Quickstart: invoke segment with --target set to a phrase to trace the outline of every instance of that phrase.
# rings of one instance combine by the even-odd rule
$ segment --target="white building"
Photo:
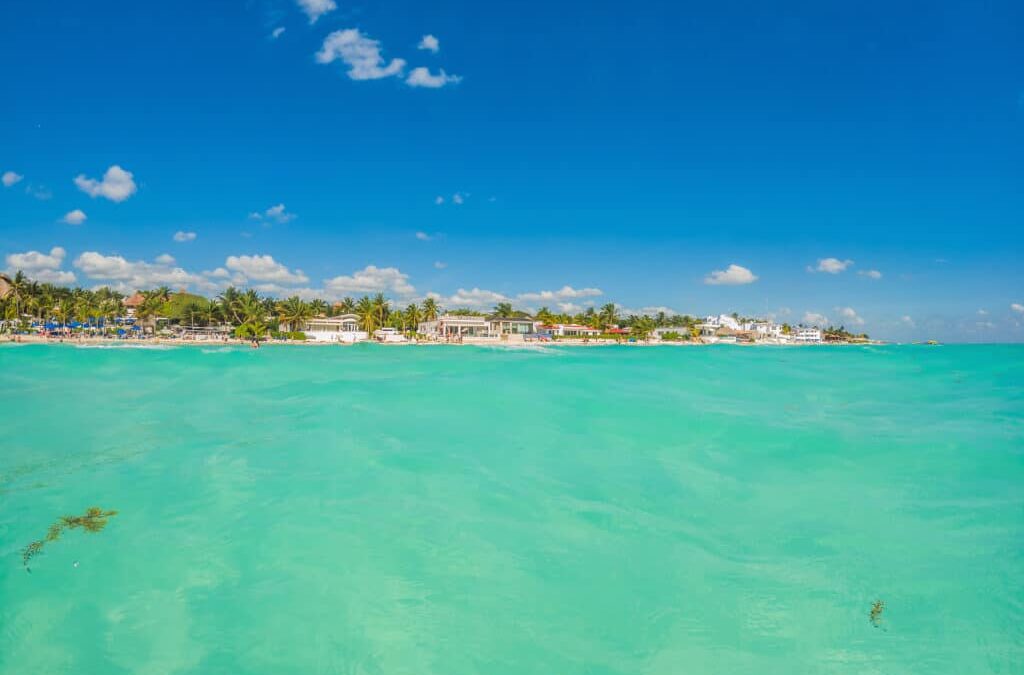
[[[666,334],[676,333],[684,339],[689,339],[690,336],[690,332],[688,328],[684,326],[680,327],[667,327],[663,326],[654,328],[652,332],[652,336],[662,340]]]
[[[398,329],[391,327],[384,327],[374,331],[373,335],[379,342],[392,343],[400,343],[409,341]]]
[[[431,338],[447,340],[468,337],[490,337],[490,323],[485,317],[477,316],[444,314],[435,320],[422,322],[418,325],[417,332]]]
[[[308,340],[320,342],[331,342],[352,343],[367,340],[368,336],[367,332],[360,329],[358,314],[344,314],[336,317],[320,317],[311,319],[305,323],[303,330]]]
[[[813,343],[818,343],[822,342],[822,331],[818,328],[797,327],[792,330],[791,337],[794,342]]]
[[[597,337],[603,332],[599,329],[577,324],[552,324],[539,327],[548,331],[554,336],[567,337]]]
[[[782,334],[782,326],[771,322],[759,321],[743,323],[743,330],[756,333],[758,339],[771,338],[779,338]]]

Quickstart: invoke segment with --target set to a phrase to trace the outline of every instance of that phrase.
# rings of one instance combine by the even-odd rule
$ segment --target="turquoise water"
[[[168,673],[596,674],[761,673],[1018,673],[1024,671],[1024,346],[780,348],[549,348],[536,350],[436,347],[84,349],[67,346],[0,347],[4,393],[0,414],[0,674]],[[94,505],[120,511],[101,533],[68,532],[23,569],[20,551],[59,517]],[[877,629],[868,619],[876,598],[887,603]]]

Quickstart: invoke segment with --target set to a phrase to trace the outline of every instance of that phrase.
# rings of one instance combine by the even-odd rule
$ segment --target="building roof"
[[[137,292],[131,296],[127,298],[123,302],[124,307],[137,307],[141,305],[145,301],[145,297],[141,293]]]

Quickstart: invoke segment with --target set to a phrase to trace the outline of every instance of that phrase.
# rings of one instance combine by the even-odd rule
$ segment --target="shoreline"
[[[470,346],[515,349],[533,349],[562,346],[577,347],[706,347],[723,346],[747,348],[752,347],[787,347],[860,346],[876,346],[890,344],[882,341],[854,342],[790,343],[761,342],[747,343],[717,343],[698,341],[649,341],[622,342],[607,340],[580,340],[566,339],[550,341],[511,342],[499,339],[476,338],[460,342],[426,341],[382,342],[375,340],[367,340],[353,343],[291,340],[267,340],[260,342],[260,348],[287,346],[310,347],[352,347],[364,344],[370,344],[388,347],[431,347],[442,346],[457,347]],[[0,338],[0,345],[41,345],[83,347],[96,346],[123,347],[127,348],[152,346],[171,347],[242,347],[253,348],[250,340],[232,338],[228,340],[186,340],[174,338],[123,339],[99,337],[92,337],[77,339],[59,339],[43,337],[36,335],[19,335]]]

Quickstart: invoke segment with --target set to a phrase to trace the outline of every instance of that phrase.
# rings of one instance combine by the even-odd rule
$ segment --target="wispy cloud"
[[[430,241],[434,238],[427,233],[422,231],[417,231],[415,234],[416,239],[423,241]]]
[[[297,0],[297,4],[309,19],[309,23],[314,24],[322,16],[336,9],[338,4],[333,0]]]
[[[10,187],[23,180],[24,176],[9,170],[4,172],[0,178],[0,180],[5,188]]]
[[[25,193],[38,200],[45,201],[51,199],[53,195],[52,191],[43,185],[30,184],[25,187]]]
[[[865,322],[852,307],[838,308],[839,316],[844,320],[858,326],[863,325]]]
[[[708,285],[743,285],[752,283],[758,280],[758,277],[751,272],[748,268],[735,264],[730,264],[726,270],[715,270],[708,274],[704,279],[704,283]]]
[[[544,290],[533,292],[528,292],[517,294],[516,299],[523,302],[556,302],[584,298],[595,297],[603,295],[603,290],[592,287],[577,289],[565,284],[562,288],[555,290]]]
[[[1024,304],[1019,303],[1011,303],[1010,307],[1013,312],[1020,313],[1024,313]]]
[[[809,271],[821,272],[831,274],[838,274],[845,271],[854,264],[854,260],[841,260],[830,256],[829,258],[819,259],[816,269],[808,267]]]
[[[278,27],[273,30],[271,34],[271,38],[276,40],[285,32],[286,28],[284,27]]]
[[[448,264],[444,262],[440,261],[435,261],[433,265],[435,269],[442,270],[447,268]]]
[[[813,326],[823,327],[828,325],[828,319],[825,315],[815,312],[807,311],[802,318],[802,324]]]
[[[257,220],[262,220],[274,222],[281,224],[289,222],[297,217],[295,214],[287,212],[285,205],[281,203],[267,209],[262,212],[253,212],[249,214],[250,219]]]
[[[182,243],[194,241],[197,237],[197,235],[195,232],[187,231],[178,231],[173,235],[173,239],[175,242]]]
[[[72,225],[79,225],[85,222],[87,219],[85,212],[80,209],[75,209],[63,215],[62,222]]]
[[[353,80],[374,80],[399,75],[403,71],[406,61],[396,57],[386,64],[382,55],[379,41],[370,38],[356,29],[346,29],[330,33],[325,39],[320,50],[316,55],[317,63],[328,64],[340,58],[349,68],[346,75]]]
[[[883,275],[880,271],[872,269],[870,270],[862,270],[858,272],[859,275],[875,280],[882,279]]]
[[[115,202],[121,202],[129,198],[138,190],[134,181],[132,172],[126,170],[117,165],[112,165],[107,170],[101,180],[88,178],[83,174],[78,175],[74,180],[74,184],[81,190],[93,198],[102,197]]]

